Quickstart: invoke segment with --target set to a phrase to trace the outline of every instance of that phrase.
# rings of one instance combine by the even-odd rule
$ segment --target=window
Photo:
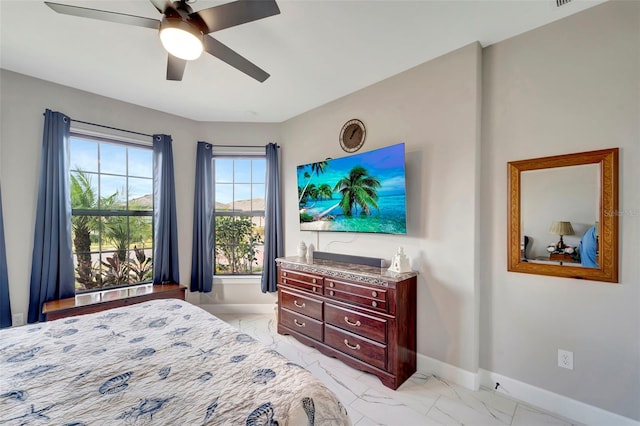
[[[72,216],[72,238],[76,284],[76,293],[149,282],[152,278],[153,210],[152,147],[143,145],[72,133],[70,140],[70,169]]]
[[[263,153],[259,156],[214,156],[215,184],[215,214],[214,275],[258,275],[262,273],[264,246],[264,220],[265,198],[266,159]]]

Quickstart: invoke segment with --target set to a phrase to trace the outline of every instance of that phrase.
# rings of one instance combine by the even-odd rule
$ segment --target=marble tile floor
[[[385,387],[375,376],[354,369],[333,358],[328,357],[288,336],[278,335],[274,315],[226,314],[215,314],[221,319],[261,341],[291,360],[303,366],[314,374],[329,388],[333,391],[347,408],[353,424],[357,426],[379,425],[400,426],[460,425],[475,426],[509,425],[516,426],[561,425],[577,425],[577,423],[484,388],[477,391],[472,391],[425,372],[417,372],[395,391]]]

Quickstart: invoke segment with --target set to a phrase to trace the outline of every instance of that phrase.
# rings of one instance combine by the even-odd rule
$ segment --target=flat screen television
[[[339,158],[301,165],[297,166],[298,201],[301,230],[402,234],[406,233],[405,143],[395,145]]]

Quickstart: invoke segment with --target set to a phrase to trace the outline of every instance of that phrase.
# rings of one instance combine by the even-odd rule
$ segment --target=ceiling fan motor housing
[[[168,11],[169,13],[173,11],[177,12],[179,14],[184,18],[186,18],[189,14],[193,13],[193,9],[191,7],[186,1],[182,0],[179,0],[172,3],[172,7],[168,7],[165,11],[165,15],[166,15]]]

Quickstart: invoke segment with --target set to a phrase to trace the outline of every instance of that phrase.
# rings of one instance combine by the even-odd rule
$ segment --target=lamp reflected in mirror
[[[568,247],[564,244],[563,237],[565,235],[574,235],[575,233],[570,221],[553,221],[548,233],[561,236],[559,242],[555,246],[557,250],[563,250]]]

